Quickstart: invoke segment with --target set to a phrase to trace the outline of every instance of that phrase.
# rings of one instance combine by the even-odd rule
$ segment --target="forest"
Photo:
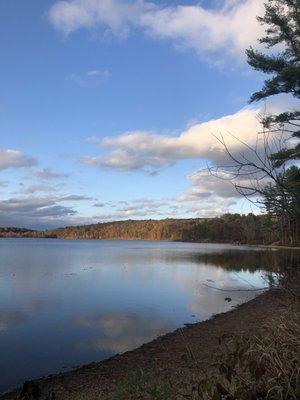
[[[278,228],[278,219],[269,215],[255,215],[251,213],[247,215],[233,214],[225,214],[217,218],[175,219],[151,220],[131,220],[100,223],[90,225],[72,226],[52,230],[38,231],[16,228],[0,228],[0,237],[29,237],[50,238],[73,239],[99,239],[134,240],[161,240],[191,242],[213,242],[243,244],[281,244],[281,234]]]

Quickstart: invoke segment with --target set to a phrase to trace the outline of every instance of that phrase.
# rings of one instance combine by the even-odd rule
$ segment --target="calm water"
[[[103,359],[134,348],[156,337],[184,324],[204,320],[216,313],[222,312],[255,296],[255,291],[229,291],[233,289],[266,287],[266,265],[270,268],[270,260],[265,258],[267,252],[251,248],[224,245],[131,241],[74,241],[43,239],[0,239],[0,391],[19,385],[23,380],[69,369],[82,364]],[[230,290],[226,293],[204,285],[212,286]],[[230,304],[223,299],[228,296],[232,297]],[[275,251],[270,258],[276,259]]]

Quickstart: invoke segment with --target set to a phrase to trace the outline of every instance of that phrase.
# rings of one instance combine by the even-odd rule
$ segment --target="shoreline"
[[[135,349],[99,362],[94,362],[70,371],[44,377],[34,380],[34,384],[38,386],[44,396],[40,399],[71,400],[108,400],[113,399],[120,382],[125,379],[130,379],[130,371],[134,370],[147,371],[154,377],[167,380],[172,380],[181,385],[188,385],[192,376],[199,375],[199,368],[203,371],[209,369],[216,351],[220,350],[224,346],[223,339],[227,340],[235,335],[255,335],[263,325],[280,307],[284,307],[282,290],[274,289],[260,294],[250,301],[241,304],[227,312],[215,315],[207,320],[187,325],[157,338]],[[0,395],[0,400],[19,400],[20,389],[16,389],[11,392]]]
[[[84,241],[126,241],[131,242],[135,241],[146,242],[153,242],[178,243],[201,244],[214,244],[231,245],[237,248],[244,246],[260,248],[264,249],[287,250],[300,250],[300,246],[292,246],[272,244],[264,244],[242,243],[238,244],[231,242],[223,242],[217,241],[219,242],[205,241],[190,241],[168,240],[163,240],[141,239],[119,239],[115,238],[107,239],[80,238],[56,237],[29,237],[7,236],[0,236],[0,240],[3,239],[36,239],[49,240]]]

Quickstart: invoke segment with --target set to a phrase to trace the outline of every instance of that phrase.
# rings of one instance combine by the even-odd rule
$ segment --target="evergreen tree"
[[[273,95],[284,93],[292,94],[295,98],[300,98],[300,0],[269,0],[265,5],[265,15],[257,18],[261,23],[267,26],[266,31],[266,36],[258,41],[263,44],[269,49],[277,46],[282,50],[275,54],[265,54],[252,48],[246,50],[249,65],[255,69],[264,73],[272,75],[272,77],[264,82],[262,89],[251,96],[250,102],[261,100]],[[283,131],[290,132],[295,139],[300,139],[300,111],[284,112],[278,115],[271,115],[262,120],[264,127],[276,132]],[[271,157],[276,167],[281,167],[286,161],[300,159],[300,144],[299,142],[292,148],[285,148],[275,154]]]
[[[263,193],[264,198],[263,202],[267,211],[270,216],[275,216],[279,224],[281,231],[281,239],[282,243],[288,243],[293,244],[298,242],[300,226],[300,201],[299,203],[300,195],[300,168],[293,166],[279,176],[280,184],[273,184],[267,185]]]

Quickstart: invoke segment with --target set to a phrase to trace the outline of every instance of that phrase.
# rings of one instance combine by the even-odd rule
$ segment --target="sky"
[[[209,175],[204,168],[224,164],[226,155],[215,135],[225,135],[234,152],[240,151],[240,144],[232,138],[231,133],[252,145],[259,129],[258,114],[267,108],[268,112],[280,111],[288,104],[293,108],[292,100],[283,96],[272,99],[266,104],[247,104],[251,93],[260,89],[265,78],[246,64],[245,49],[251,45],[259,49],[258,39],[265,31],[255,18],[263,13],[263,0],[212,0],[208,1],[176,0],[155,1],[139,0],[12,0],[0,2],[0,47],[1,51],[0,98],[0,225],[45,229],[61,226],[127,219],[212,217],[227,212],[257,212],[253,205],[237,195],[231,184]]]

